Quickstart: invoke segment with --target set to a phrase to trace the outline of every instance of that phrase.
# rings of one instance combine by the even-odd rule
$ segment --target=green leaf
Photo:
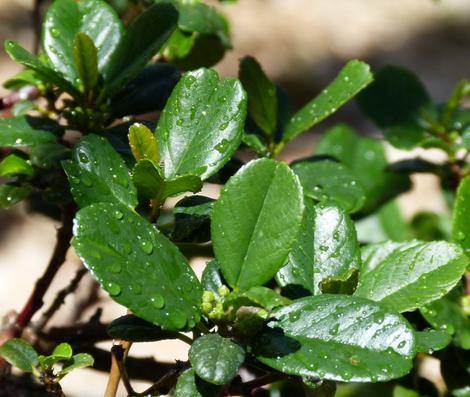
[[[137,188],[139,195],[147,199],[152,199],[160,201],[172,196],[176,196],[189,191],[195,193],[199,192],[201,189],[203,184],[200,178],[194,175],[184,175],[169,179],[165,179],[162,175],[161,171],[152,160],[144,159],[137,162],[133,170],[132,180]]]
[[[219,296],[219,288],[225,285],[220,272],[220,268],[216,260],[213,260],[207,263],[202,274],[201,283],[205,291],[210,291],[214,293],[214,295]]]
[[[70,83],[66,80],[57,72],[51,69],[40,61],[37,57],[26,50],[14,41],[5,41],[5,52],[9,55],[12,60],[25,66],[33,71],[43,80],[58,87],[72,95],[75,98],[79,98],[81,95],[79,91]]]
[[[266,146],[256,134],[252,134],[244,133],[242,138],[242,142],[256,153],[258,156],[263,157],[267,157],[269,154],[268,148]]]
[[[67,374],[76,369],[84,368],[86,367],[93,366],[94,362],[93,358],[90,354],[84,353],[80,353],[75,355],[68,361],[67,361],[57,375],[59,379],[63,377]]]
[[[104,71],[107,95],[112,96],[141,72],[152,57],[157,53],[160,48],[169,37],[175,28],[178,16],[176,9],[172,5],[165,3],[153,5],[141,14],[127,29],[114,52],[111,56]]]
[[[61,168],[61,161],[66,159],[70,157],[70,149],[63,145],[58,143],[46,143],[42,144],[36,145],[32,148],[30,160],[32,165],[39,168],[49,169],[52,168]]]
[[[443,331],[427,330],[423,331],[415,331],[416,345],[416,352],[422,352],[431,354],[435,351],[443,349],[450,343],[452,339],[450,335]]]
[[[174,217],[174,227],[171,233],[171,237],[172,241],[176,241],[194,243],[201,243],[210,241],[210,226],[211,216],[214,200],[203,196],[190,196],[184,198],[177,203],[173,209]]]
[[[127,168],[123,160],[116,152],[105,138],[90,134],[83,138],[73,150],[72,160],[67,160],[62,163],[70,182],[72,195],[79,206],[84,207],[92,203],[103,202],[108,202],[121,203],[133,209],[137,204],[137,199],[136,190],[132,182]]]
[[[245,290],[251,287],[261,285],[270,280],[284,263],[300,227],[304,207],[301,187],[298,180],[286,164],[267,159],[260,159],[251,162],[240,169],[227,183],[213,209],[211,232],[215,254],[223,274],[230,286]]]
[[[231,79],[220,80],[215,70],[202,69],[185,74],[174,89],[160,118],[156,132],[160,153],[160,157],[164,164],[164,174],[167,179],[178,175],[193,174],[200,176],[204,180],[219,170],[232,156],[240,144],[246,115],[246,96],[241,85],[237,80]]]
[[[470,255],[470,226],[468,220],[470,217],[470,176],[466,176],[460,183],[458,188],[454,206],[452,228],[452,239],[463,248],[466,253]]]
[[[17,102],[11,107],[11,114],[15,117],[22,116],[27,114],[30,112],[38,109],[37,105],[33,101],[25,100],[21,100]]]
[[[277,307],[286,305],[292,302],[289,299],[282,296],[277,293],[271,289],[266,287],[260,286],[255,286],[244,292],[243,292],[242,296],[247,298],[251,301],[267,309],[267,310],[271,310]]]
[[[12,338],[14,339],[10,339],[0,346],[0,355],[9,363],[24,372],[31,373],[35,367],[39,364],[38,355],[34,348],[28,343],[20,339]]]
[[[194,327],[200,318],[198,307],[201,301],[202,290],[199,282],[183,256],[173,244],[148,222],[131,210],[119,204],[98,203],[80,210],[75,220],[73,247],[77,253],[99,282],[115,301],[125,306],[138,316],[168,330],[176,330]]]
[[[26,116],[0,119],[0,147],[19,147],[17,148],[32,146],[44,143],[53,142],[57,140],[57,138],[51,130],[52,124],[47,122],[43,119]],[[54,132],[58,130],[55,128]]]
[[[445,242],[433,242],[429,243],[417,242],[409,243],[384,243],[380,249],[371,255],[368,262],[375,261],[375,266],[366,263],[360,274],[358,286],[355,295],[377,301],[399,312],[411,311],[435,300],[441,297],[451,290],[460,279],[468,264],[468,260],[457,245]]]
[[[420,397],[419,393],[413,390],[407,389],[401,386],[398,385],[394,387],[393,393],[393,397]]]
[[[341,71],[334,81],[316,97],[295,114],[291,118],[286,127],[282,138],[283,142],[288,142],[304,131],[312,127],[333,113],[341,106],[372,82],[373,78],[368,65],[358,60],[354,60],[349,62]]]
[[[223,59],[226,52],[226,48],[218,37],[213,35],[198,35],[192,40],[189,52],[180,59],[177,58],[172,60],[172,64],[184,71],[189,71],[204,67],[208,68],[216,64]]]
[[[227,338],[224,338],[217,334],[208,334],[200,337],[194,341],[189,351],[189,360],[196,374],[204,380],[210,383],[218,385],[224,385],[229,383],[236,375],[245,358],[245,353],[243,347]]]
[[[0,176],[7,177],[18,175],[32,176],[34,173],[33,167],[31,166],[30,162],[15,154],[10,154],[1,161],[0,166]]]
[[[159,156],[158,151],[157,142],[152,132],[144,125],[139,123],[134,123],[129,129],[129,141],[133,156],[138,161],[142,159],[148,159],[153,161],[158,164],[159,161]]]
[[[274,320],[267,324],[271,329],[258,337],[254,352],[258,360],[275,369],[288,374],[312,378],[352,382],[369,382],[385,381],[403,376],[411,370],[415,343],[412,327],[399,315],[385,309],[380,305],[366,299],[343,295],[329,295],[325,294],[300,299],[288,306],[275,310],[273,314]]]
[[[436,329],[441,330],[450,335],[454,336],[453,340],[456,345],[464,349],[470,349],[470,320],[464,312],[459,304],[446,297],[431,303],[425,306],[420,309],[422,315],[425,317],[426,321]]]
[[[151,323],[133,315],[124,315],[112,321],[107,328],[107,333],[111,338],[135,342],[150,342],[155,341],[175,339],[177,334],[171,331],[165,331]]]
[[[55,363],[68,360],[71,358],[73,353],[72,348],[68,343],[61,343],[55,347],[51,355],[49,356],[39,356],[39,363],[42,368],[47,370],[52,369]]]
[[[336,205],[351,213],[357,212],[364,204],[366,198],[364,189],[355,174],[342,164],[331,160],[327,160],[315,161],[302,161],[292,165],[292,169],[298,176],[303,188],[305,195],[315,200]]]
[[[116,49],[121,39],[122,33],[122,25],[116,13],[106,2],[99,0],[83,0],[79,2],[72,0],[55,0],[49,8],[44,20],[42,40],[42,44],[48,58],[56,71],[75,86],[79,86],[79,78],[83,78],[84,69],[88,70],[86,76],[92,80],[97,78],[97,70],[102,71],[107,65],[110,58]],[[81,60],[76,63],[77,57],[74,52],[85,50],[80,56]],[[87,86],[89,82],[82,80],[83,86]],[[95,54],[93,47],[98,50]]]
[[[240,66],[239,77],[248,96],[248,112],[258,126],[268,135],[273,135],[276,129],[277,123],[277,119],[278,105],[275,85],[268,79],[258,62],[252,57],[246,57],[241,60]]]
[[[25,199],[32,191],[32,187],[29,185],[21,185],[19,186],[7,184],[2,184],[4,185],[0,185],[0,208],[8,208],[17,203]]]
[[[12,77],[7,80],[3,83],[3,87],[10,90],[18,90],[26,86],[31,85],[36,87],[40,89],[44,89],[44,81],[32,70],[25,69],[19,72]]]
[[[194,369],[188,368],[180,374],[177,381],[174,393],[175,397],[215,397],[219,395],[220,388],[218,386],[208,383],[204,381],[195,374]]]
[[[78,32],[75,36],[73,51],[73,57],[76,68],[85,93],[91,93],[97,84],[99,79],[98,62],[98,51],[94,44],[92,39],[86,33]]]
[[[345,211],[337,207],[320,204],[314,207],[309,199],[307,200],[300,232],[296,242],[289,254],[287,264],[277,273],[277,280],[280,286],[284,287],[290,285],[303,287],[313,294],[321,294],[321,283],[326,280],[347,280],[355,269],[359,269],[361,265],[360,249],[357,241],[355,228],[354,224]]]
[[[386,201],[409,189],[411,185],[408,175],[402,175],[386,171],[387,161],[384,148],[382,142],[375,139],[361,137],[356,131],[346,125],[341,124],[335,126],[327,131],[321,138],[316,147],[315,154],[320,155],[331,155],[338,159],[346,166],[352,170],[358,181],[365,190],[366,200],[360,213],[368,213],[373,211]]]

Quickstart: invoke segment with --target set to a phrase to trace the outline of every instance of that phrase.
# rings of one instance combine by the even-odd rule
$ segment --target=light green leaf
[[[229,285],[244,290],[261,285],[270,280],[284,263],[300,227],[304,207],[301,187],[298,180],[286,164],[267,159],[260,159],[251,162],[243,167],[231,178],[222,191],[219,199],[214,206],[212,218],[211,233],[216,257],[222,272]]]
[[[242,296],[247,298],[251,301],[267,309],[267,310],[271,310],[277,307],[286,305],[291,303],[290,299],[284,297],[280,295],[271,289],[266,287],[260,286],[255,286],[244,292],[243,292]]]
[[[372,254],[360,273],[359,282],[355,295],[377,301],[399,312],[411,311],[435,300],[440,298],[452,289],[459,280],[468,264],[468,260],[461,250],[457,245],[444,242],[433,242],[429,243],[417,242],[409,243],[385,243]],[[370,262],[376,262],[372,267]]]
[[[317,161],[304,161],[293,164],[292,169],[298,176],[302,185],[305,195],[317,201],[334,204],[342,208],[351,213],[356,212],[361,209],[366,199],[365,192],[356,175],[345,166],[337,162],[330,160],[321,160]]]
[[[301,286],[313,294],[321,294],[321,282],[331,279],[344,281],[349,278],[355,269],[359,269],[361,265],[360,249],[357,240],[354,224],[345,211],[337,207],[320,204],[315,206],[307,199],[302,224],[298,238],[289,254],[287,264],[277,273],[277,279],[280,286],[284,287],[290,285]]]
[[[469,223],[470,215],[470,176],[466,176],[460,183],[457,192],[453,214],[452,231],[452,239],[463,248],[467,255],[470,255],[470,227]]]
[[[70,360],[65,363],[61,371],[59,371],[57,375],[59,379],[63,377],[67,374],[76,369],[88,367],[93,366],[94,362],[93,358],[90,354],[84,353],[80,353],[74,355]]]
[[[0,166],[0,176],[7,177],[18,175],[32,176],[34,172],[33,168],[30,163],[30,162],[15,154],[10,154],[1,161]]]
[[[183,256],[175,246],[149,223],[133,211],[122,205],[107,203],[98,203],[89,206],[79,211],[75,221],[73,245],[77,253],[99,282],[115,301],[129,308],[134,314],[167,330],[193,328],[200,318],[199,310],[202,294],[202,288],[194,273]]]
[[[369,65],[357,60],[352,60],[344,67],[334,81],[316,97],[295,114],[291,118],[286,127],[282,140],[287,143],[301,133],[312,127],[336,111],[341,106],[372,82],[373,78]]]
[[[57,138],[53,132],[58,132],[58,126],[44,119],[27,116],[21,116],[17,117],[0,119],[0,147],[11,147],[18,148],[32,146],[44,143],[53,142],[57,140]]]
[[[232,79],[220,80],[215,70],[200,69],[185,74],[176,86],[171,95],[160,118],[156,132],[157,140],[159,145],[160,157],[164,164],[164,174],[167,179],[178,175],[193,174],[200,176],[204,180],[219,170],[232,156],[240,144],[242,136],[246,114],[246,96],[239,81]]]
[[[413,390],[408,389],[398,385],[394,387],[393,393],[393,397],[420,397],[419,393]]]
[[[143,124],[139,123],[134,123],[129,129],[129,142],[133,156],[138,161],[144,159],[148,159],[153,161],[158,164],[159,161],[159,156],[158,151],[157,142],[152,132]]]
[[[258,156],[263,157],[267,157],[269,154],[268,148],[266,146],[256,134],[252,134],[244,133],[242,138],[242,142],[256,153]]]
[[[189,351],[189,360],[196,374],[204,380],[210,383],[218,385],[224,385],[229,383],[236,375],[245,358],[245,353],[243,347],[227,338],[224,338],[217,334],[208,334],[200,337],[194,341]]]
[[[32,191],[32,187],[26,184],[18,186],[10,184],[4,184],[0,186],[0,208],[8,208],[17,203],[25,199]]]
[[[84,207],[92,203],[103,202],[114,202],[121,203],[133,209],[137,204],[137,195],[128,170],[123,160],[110,144],[105,138],[90,134],[83,138],[73,150],[72,160],[63,161],[63,166],[70,182],[72,195],[79,206]]]
[[[98,62],[98,51],[90,37],[86,33],[78,32],[75,36],[73,51],[74,64],[77,69],[79,77],[85,93],[91,93],[97,84],[99,79]]]
[[[35,367],[39,364],[38,355],[34,348],[28,343],[20,339],[12,338],[14,339],[10,339],[0,346],[0,355],[9,363],[24,372],[31,373]]]
[[[416,347],[416,351],[431,354],[435,351],[443,349],[450,343],[452,339],[450,335],[446,332],[442,331],[430,330],[423,331],[415,331]]]
[[[403,376],[411,370],[414,353],[414,335],[411,327],[402,316],[384,309],[381,305],[366,299],[343,295],[329,295],[325,294],[300,299],[289,305],[276,310],[273,314],[274,320],[267,324],[272,330],[260,335],[254,348],[254,352],[258,360],[275,369],[285,373],[298,376],[349,382],[370,382],[385,381]]]
[[[51,355],[47,356],[39,356],[39,362],[41,367],[48,370],[53,368],[54,364],[60,361],[64,361],[69,360],[72,356],[73,352],[71,346],[67,343],[61,343],[55,347]]]

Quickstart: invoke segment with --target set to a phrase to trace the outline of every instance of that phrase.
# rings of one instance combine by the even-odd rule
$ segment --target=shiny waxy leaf
[[[125,315],[112,321],[107,328],[107,333],[111,338],[135,342],[147,342],[164,340],[175,339],[177,335],[177,333],[170,331],[165,331],[151,323],[133,315]]]
[[[470,226],[469,222],[470,216],[470,176],[466,176],[461,182],[458,188],[453,214],[452,233],[452,237],[455,242],[461,246],[468,255],[470,254]]]
[[[4,158],[0,163],[0,176],[7,177],[18,175],[32,176],[34,172],[33,168],[30,163],[30,162],[15,154],[11,154]]]
[[[52,133],[58,131],[58,126],[46,120],[27,116],[20,116],[18,117],[0,119],[0,147],[26,147],[56,141],[57,137]]]
[[[195,193],[199,192],[203,186],[201,179],[195,175],[188,175],[178,176],[174,178],[166,179],[164,178],[160,169],[155,164],[152,160],[144,159],[138,162],[134,168],[132,178],[140,196],[147,199],[152,199],[159,202],[169,197],[178,195],[189,191]]]
[[[360,268],[361,261],[359,245],[357,241],[355,228],[354,224],[345,211],[337,207],[319,204],[314,207],[310,200],[306,200],[306,206],[303,219],[298,238],[289,254],[287,264],[277,274],[278,283],[283,287],[290,285],[302,287],[313,294],[321,294],[321,282],[331,279],[344,281],[349,278],[354,270]]]
[[[362,208],[366,198],[364,189],[353,172],[343,165],[337,162],[330,160],[321,160],[317,161],[304,161],[293,164],[292,169],[298,176],[304,191],[305,195],[317,201],[334,204],[351,213],[356,212]]]
[[[238,344],[227,338],[224,338],[217,334],[209,334],[196,339],[189,350],[189,360],[195,372],[199,377],[208,382],[213,384],[220,385],[228,384],[236,375],[245,358],[245,353],[243,348]]]
[[[415,342],[412,328],[403,317],[385,309],[380,305],[366,299],[343,295],[325,295],[301,298],[288,306],[277,309],[273,314],[274,320],[267,324],[272,329],[259,336],[254,352],[260,361],[279,371],[289,374],[320,379],[354,382],[384,381],[404,376],[411,368]]]
[[[198,175],[204,180],[219,170],[232,156],[240,144],[246,115],[246,96],[241,85],[237,80],[231,79],[220,80],[215,71],[206,69],[199,70],[185,74],[173,91],[160,118],[156,132],[157,140],[159,145],[160,157],[164,164],[164,176],[170,178],[178,175],[193,174]]]
[[[331,155],[338,159],[353,172],[358,181],[364,189],[366,200],[360,213],[368,213],[374,210],[384,202],[405,191],[410,188],[410,181],[409,176],[386,171],[387,161],[383,144],[379,141],[374,139],[361,137],[358,133],[351,128],[345,125],[338,125],[328,130],[322,137],[315,148],[315,154],[320,155]]]
[[[52,369],[55,364],[61,361],[65,361],[71,358],[73,353],[72,348],[68,343],[62,343],[55,347],[51,355],[47,356],[39,356],[39,362],[41,367],[47,370]]]
[[[160,4],[155,4],[139,15],[127,29],[110,58],[104,71],[106,91],[108,96],[112,96],[133,79],[143,70],[145,66],[170,36],[176,26],[178,14],[175,8],[171,4],[165,3]]]
[[[392,249],[385,253],[383,249],[372,255],[368,262],[375,261],[375,266],[371,266],[366,263],[360,274],[358,286],[355,295],[377,301],[399,312],[411,311],[435,300],[441,297],[451,290],[460,279],[469,261],[457,245],[445,242],[433,242],[429,243],[417,242],[399,244],[395,243],[383,243],[384,250],[391,244]],[[379,255],[379,259],[375,260],[373,255]]]
[[[443,331],[429,330],[415,332],[416,346],[416,352],[422,352],[431,354],[435,351],[440,350],[446,347],[451,341],[451,336],[447,333]]]
[[[92,203],[103,202],[114,202],[121,203],[129,207],[134,208],[137,204],[137,199],[136,190],[132,182],[127,168],[123,160],[117,153],[105,138],[90,134],[83,138],[73,150],[72,160],[67,160],[62,163],[70,182],[72,195],[79,206],[84,207]]]
[[[152,132],[144,125],[139,123],[134,123],[129,129],[129,142],[133,156],[138,161],[144,159],[148,159],[158,163],[159,159],[158,149],[156,140]]]
[[[193,368],[189,368],[182,372],[178,378],[175,389],[174,394],[175,397],[214,397],[218,396],[220,388],[217,386],[204,381],[196,375]]]
[[[254,286],[259,286],[270,280],[284,263],[300,227],[304,207],[301,187],[296,177],[286,164],[267,159],[260,159],[249,163],[238,171],[225,186],[213,209],[211,231],[215,254],[223,274],[230,286],[244,290]]]
[[[49,8],[44,20],[42,42],[43,47],[54,69],[62,74],[62,76],[77,87],[83,72],[93,64],[92,69],[97,67],[100,72],[105,68],[121,39],[122,31],[122,25],[117,15],[110,5],[101,0],[83,0],[79,2],[72,0],[55,0]],[[93,70],[92,74],[85,73],[92,81],[96,79],[97,70]],[[93,47],[97,48],[97,53],[93,54]],[[86,88],[88,82],[81,80]],[[78,55],[80,62],[75,62]],[[88,39],[84,35],[79,33],[85,33]]]
[[[176,330],[194,327],[200,318],[198,307],[201,301],[202,289],[199,282],[183,256],[175,246],[149,223],[134,212],[121,205],[108,203],[97,203],[80,210],[75,220],[73,247],[77,253],[99,282],[115,301],[125,306],[138,316],[168,330]]]
[[[73,53],[74,62],[78,72],[79,77],[85,93],[91,93],[98,81],[99,77],[97,50],[91,38],[86,34],[80,32],[76,34],[74,42]]]
[[[278,107],[276,90],[275,86],[267,77],[261,67],[255,59],[251,57],[245,57],[240,64],[239,78],[248,95],[248,112],[255,122],[266,134],[270,135],[274,134],[276,128]]]
[[[172,241],[199,243],[210,241],[210,226],[211,216],[214,200],[203,196],[190,196],[184,198],[177,203],[173,209],[174,217],[174,227],[171,233],[171,237]]]
[[[57,375],[59,379],[63,377],[67,374],[74,370],[91,366],[95,363],[93,358],[90,354],[84,353],[79,353],[71,357],[64,365]]]
[[[251,288],[243,293],[242,296],[259,305],[267,309],[267,310],[271,310],[277,307],[286,305],[292,302],[289,299],[282,296],[277,293],[271,289],[266,287],[261,286],[257,286]]]
[[[220,268],[216,260],[211,260],[213,261],[208,262],[202,274],[201,283],[205,291],[210,291],[214,293],[214,295],[219,295],[219,288],[223,286],[224,284],[221,273],[220,272]]]
[[[32,187],[26,184],[18,186],[10,184],[4,184],[0,186],[0,208],[8,208],[17,203],[25,199],[32,191]]]
[[[352,60],[341,71],[334,81],[316,97],[295,114],[292,116],[287,125],[282,139],[285,143],[291,140],[301,133],[312,127],[336,111],[341,106],[372,82],[373,78],[369,65],[357,60]]]
[[[35,367],[39,364],[38,355],[32,346],[28,343],[20,339],[13,338],[7,341],[2,345],[0,347],[0,355],[9,363],[24,372],[31,373]]]

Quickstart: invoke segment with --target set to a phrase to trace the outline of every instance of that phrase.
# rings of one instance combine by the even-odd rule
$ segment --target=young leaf
[[[177,333],[170,331],[165,331],[151,323],[133,315],[125,315],[112,321],[107,328],[107,333],[111,338],[135,342],[147,342],[165,340],[176,339]]]
[[[87,71],[86,75],[92,79],[97,79],[95,66],[99,71],[103,71],[121,39],[122,31],[122,25],[117,15],[110,5],[101,0],[83,0],[79,2],[72,0],[55,0],[49,8],[44,20],[42,42],[43,48],[55,70],[61,73],[64,78],[77,87],[85,66],[88,71],[93,70],[91,74]],[[73,53],[81,49],[86,51],[80,51],[80,62],[75,62],[76,58]],[[84,86],[89,85],[83,79]],[[79,38],[80,43],[77,42],[77,33]],[[93,47],[98,50],[94,53]],[[77,50],[77,46],[82,46]],[[83,38],[87,36],[88,40]]]
[[[283,287],[288,285],[301,286],[313,294],[321,294],[321,282],[330,279],[346,281],[355,269],[359,269],[361,264],[360,250],[354,224],[345,211],[337,207],[320,204],[314,207],[310,200],[306,200],[306,206],[302,223],[297,241],[289,254],[287,264],[277,274],[278,283]]]
[[[282,138],[283,142],[288,142],[304,131],[312,127],[336,111],[341,106],[372,82],[373,78],[369,65],[357,60],[352,60],[346,65],[332,83],[316,97],[295,114],[291,118],[286,127]]]
[[[72,160],[63,161],[63,167],[70,181],[72,195],[79,206],[84,207],[92,203],[103,202],[117,202],[127,206],[133,209],[137,204],[137,197],[136,190],[132,182],[127,168],[123,160],[116,152],[105,138],[90,134],[83,138],[73,150]]]
[[[273,314],[274,318],[268,325],[272,330],[260,335],[253,351],[259,360],[270,367],[285,373],[305,377],[352,382],[371,382],[384,381],[404,376],[411,368],[415,342],[412,328],[401,316],[385,309],[380,305],[366,299],[343,295],[325,295],[301,298],[288,306],[275,310]]]
[[[236,375],[245,358],[245,353],[243,347],[227,338],[224,338],[217,334],[208,334],[200,337],[194,341],[189,351],[189,360],[196,374],[204,380],[210,383],[218,385],[224,385],[229,383]]]
[[[267,157],[269,154],[268,148],[266,146],[256,134],[252,134],[244,133],[242,138],[242,142],[256,153],[258,156],[263,157]]]
[[[39,356],[39,362],[41,367],[45,369],[52,369],[56,362],[69,360],[72,356],[73,352],[71,346],[67,343],[62,343],[55,347],[51,355],[49,356]]]
[[[138,162],[134,168],[132,178],[134,183],[137,188],[139,195],[147,199],[153,199],[159,201],[163,200],[169,197],[178,195],[189,191],[195,193],[199,192],[203,185],[201,180],[198,176],[192,175],[184,175],[169,179],[165,179],[161,174],[161,170],[157,167],[153,161],[147,159],[143,159]]]
[[[442,331],[430,330],[423,331],[415,331],[416,347],[416,351],[430,354],[435,351],[443,349],[450,343],[452,339],[450,335],[446,332]]]
[[[73,356],[67,361],[57,375],[59,379],[63,377],[67,374],[76,369],[88,367],[93,366],[94,362],[93,358],[90,354],[84,353],[80,353]]]
[[[199,282],[183,256],[175,246],[149,223],[134,212],[123,205],[107,203],[98,203],[89,206],[79,211],[75,220],[73,247],[77,253],[99,282],[115,301],[125,306],[138,316],[167,330],[190,329],[199,321],[200,316],[198,307],[201,301],[202,289]]]
[[[179,375],[174,394],[175,397],[216,397],[219,395],[220,387],[209,383],[204,381],[196,375],[193,368],[188,368]]]
[[[11,154],[4,158],[0,163],[0,176],[9,177],[17,175],[21,175],[32,176],[34,172],[33,168],[29,162],[21,157],[15,154]]]
[[[91,93],[97,84],[99,78],[98,63],[98,51],[94,44],[92,39],[86,33],[79,32],[75,36],[73,51],[74,64],[77,69],[80,80],[83,86],[84,93]]]
[[[178,16],[176,9],[171,4],[165,3],[155,4],[142,13],[127,29],[110,58],[105,68],[104,72],[106,87],[106,92],[108,96],[112,96],[138,75],[153,56],[157,53],[160,48],[169,37],[175,28]]]
[[[222,272],[229,285],[244,290],[261,285],[270,280],[284,263],[300,227],[304,207],[301,187],[298,180],[286,164],[267,159],[260,159],[251,162],[239,170],[227,183],[213,209],[211,232],[214,250]]]
[[[277,293],[271,289],[266,287],[261,286],[251,287],[251,288],[243,293],[242,296],[247,298],[251,301],[261,306],[268,310],[271,310],[277,307],[283,306],[292,302],[289,299],[282,296]]]
[[[336,205],[351,213],[356,212],[362,208],[366,199],[364,190],[355,174],[342,164],[331,160],[322,160],[320,161],[302,161],[292,165],[292,169],[298,176],[303,188],[305,195],[315,200]]]
[[[470,255],[470,226],[468,220],[470,217],[470,176],[466,176],[460,183],[457,192],[453,214],[452,233],[452,239],[463,248],[466,253]]]
[[[355,295],[377,301],[399,312],[411,311],[435,300],[441,297],[451,290],[460,279],[468,264],[468,260],[461,250],[457,245],[444,242],[437,242],[425,243],[417,242],[400,244],[392,243],[393,249],[385,254],[379,251],[380,258],[376,263],[375,267],[364,268],[360,273],[359,282]],[[384,242],[384,246],[390,244]]]
[[[156,132],[157,140],[159,145],[160,157],[164,164],[164,174],[167,179],[178,175],[193,174],[200,176],[204,180],[219,170],[232,156],[240,144],[246,115],[246,96],[241,85],[237,80],[231,79],[220,80],[215,70],[202,69],[185,74],[176,86],[171,95],[160,118]]]
[[[51,130],[52,127],[54,132],[58,130],[53,124],[43,119],[26,116],[17,117],[0,119],[0,147],[25,147],[32,146],[44,143],[53,142],[57,140],[57,138]]]
[[[0,346],[0,355],[9,363],[24,372],[31,373],[35,367],[39,364],[38,355],[34,348],[28,343],[20,339],[12,338],[14,339],[10,339]]]
[[[240,66],[239,77],[248,95],[248,112],[258,126],[268,135],[273,135],[275,131],[277,123],[277,117],[278,107],[276,89],[275,85],[268,79],[258,62],[252,57],[246,57],[241,60]]]
[[[133,156],[138,161],[144,159],[148,159],[157,163],[159,162],[159,157],[157,143],[155,138],[152,132],[144,125],[139,123],[134,123],[129,129],[129,142]]]
[[[8,208],[17,203],[25,199],[32,191],[32,187],[26,184],[18,186],[9,184],[0,185],[0,208]]]

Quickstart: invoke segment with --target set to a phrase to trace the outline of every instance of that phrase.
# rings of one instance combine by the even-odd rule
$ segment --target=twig
[[[259,377],[251,381],[245,382],[234,382],[228,389],[226,395],[251,395],[253,390],[286,378],[287,377],[285,374],[277,373],[269,373],[269,374]]]
[[[127,355],[132,343],[127,341],[119,341],[111,350],[111,369],[110,369],[108,381],[104,397],[115,397],[122,375],[121,369],[122,365],[122,360],[124,360]],[[123,378],[124,385],[132,390],[130,383]],[[116,352],[119,351],[119,348],[122,349],[121,355],[117,355]],[[127,376],[127,372],[124,372],[125,376]]]
[[[55,313],[60,307],[64,303],[66,296],[70,294],[75,291],[79,283],[84,276],[87,272],[87,268],[80,268],[76,273],[74,277],[70,282],[68,286],[59,291],[54,300],[50,306],[42,315],[39,321],[33,326],[33,330],[36,332],[40,331],[44,328]]]
[[[128,395],[132,396],[135,393],[130,382],[126,369],[125,364],[125,359],[130,347],[130,341],[125,343],[129,344],[127,348],[124,348],[125,344],[116,345],[112,347],[111,352],[116,359],[117,364],[119,369],[121,378]]]

